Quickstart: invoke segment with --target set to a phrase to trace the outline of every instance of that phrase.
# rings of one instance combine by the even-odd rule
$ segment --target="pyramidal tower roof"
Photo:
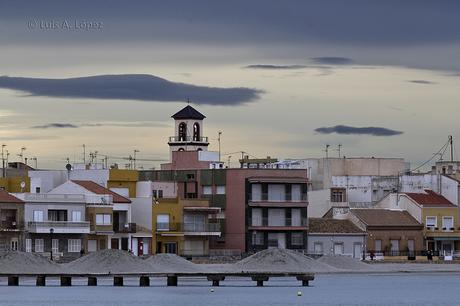
[[[205,116],[190,105],[188,105],[173,115],[171,117],[174,119],[189,119],[202,120],[207,117]]]

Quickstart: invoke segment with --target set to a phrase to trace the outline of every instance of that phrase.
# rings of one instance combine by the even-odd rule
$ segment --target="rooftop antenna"
[[[6,177],[5,159],[4,150],[6,146],[5,144],[2,144],[1,150],[2,162],[2,177]]]
[[[221,139],[222,131],[218,131],[218,143],[219,159],[219,163],[221,160]]]
[[[229,155],[228,157],[227,166],[228,168],[232,168],[230,167],[231,157],[233,156]]]
[[[342,144],[338,144],[338,150],[337,148],[338,153],[338,157],[341,158],[341,150]]]
[[[30,158],[32,159],[30,160],[34,161],[34,169],[37,169],[38,165],[38,161],[37,157]]]
[[[134,153],[133,156],[133,167],[135,171],[136,168],[136,153],[140,152],[140,151],[136,149],[132,152]]]
[[[187,103],[189,106],[190,102],[190,99],[188,97],[187,99]]]
[[[22,152],[16,156],[19,156],[21,158],[21,162],[24,163],[24,152],[26,149],[26,147],[22,147],[20,151]]]
[[[82,145],[83,149],[83,161],[85,168],[86,166],[86,145],[84,144]]]
[[[455,161],[454,160],[453,153],[453,137],[454,136],[450,135],[448,137],[450,148],[451,162]]]

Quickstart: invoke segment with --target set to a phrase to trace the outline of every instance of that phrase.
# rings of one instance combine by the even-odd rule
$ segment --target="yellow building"
[[[213,236],[221,236],[219,223],[211,221],[216,214],[220,212],[220,208],[214,207],[209,207],[209,200],[194,199],[162,198],[153,203],[152,212],[152,228],[153,230],[152,253],[174,253],[183,256],[205,256],[209,255],[209,238]]]
[[[16,177],[1,177],[0,180],[0,188],[6,191],[11,193],[15,193],[30,192],[30,181],[29,177],[25,176],[18,176]]]
[[[117,169],[109,169],[109,179],[107,182],[107,188],[108,188],[123,195],[131,198],[136,197],[136,185],[138,181],[139,176],[139,172],[137,170]],[[123,189],[128,190],[128,194],[124,194]]]

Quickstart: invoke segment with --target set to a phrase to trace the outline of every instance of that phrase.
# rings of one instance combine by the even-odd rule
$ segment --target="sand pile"
[[[335,256],[329,255],[325,255],[316,260],[317,261],[331,266],[339,269],[357,271],[370,271],[375,270],[375,267],[369,264],[360,261],[351,257],[347,256],[341,256],[339,255]]]
[[[154,272],[169,273],[182,273],[193,272],[197,273],[206,271],[204,266],[197,265],[175,254],[155,254],[157,255],[151,256],[144,260],[147,264],[151,266]]]
[[[51,261],[47,258],[41,255],[34,253],[12,251],[6,252],[0,252],[0,273],[23,274],[48,274],[65,273],[69,270],[67,268]]]
[[[274,248],[261,251],[238,262],[233,265],[233,270],[240,272],[287,272],[298,273],[309,272],[336,272],[340,269],[328,265],[306,256],[295,251]]]
[[[137,257],[126,251],[114,249],[109,249],[91,253],[90,253],[71,262],[66,265],[70,269],[75,271],[78,273],[109,273],[113,274],[120,273],[135,273],[152,272],[150,266],[144,262],[141,258]]]

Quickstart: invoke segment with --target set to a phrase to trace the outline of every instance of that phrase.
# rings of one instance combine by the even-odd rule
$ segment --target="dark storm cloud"
[[[426,80],[409,80],[407,81],[413,83],[417,84],[432,85],[437,83],[435,82],[434,82]]]
[[[84,77],[61,79],[29,78],[25,77],[12,77],[4,76],[0,77],[0,88],[17,90],[29,93],[34,96],[42,96],[66,98],[118,99],[125,100],[158,101],[185,101],[188,99],[196,104],[223,105],[237,105],[252,101],[258,98],[262,91],[244,87],[224,88],[192,85],[188,84],[169,81],[152,75],[130,74],[123,75],[103,75]]]
[[[48,123],[50,124],[39,125],[31,127],[31,128],[36,129],[40,129],[57,128],[77,128],[79,127],[73,124],[67,123]]]
[[[310,59],[316,64],[331,65],[348,65],[353,64],[353,60],[349,58],[343,57],[315,57]]]
[[[308,67],[305,65],[280,65],[262,64],[255,64],[251,65],[248,65],[243,68],[252,69],[257,69],[276,70],[289,70],[302,69]]]
[[[355,127],[343,125],[338,125],[331,127],[323,127],[315,129],[316,132],[323,134],[329,134],[334,133],[348,135],[362,135],[383,136],[391,136],[403,134],[403,132],[389,129],[380,127]]]

